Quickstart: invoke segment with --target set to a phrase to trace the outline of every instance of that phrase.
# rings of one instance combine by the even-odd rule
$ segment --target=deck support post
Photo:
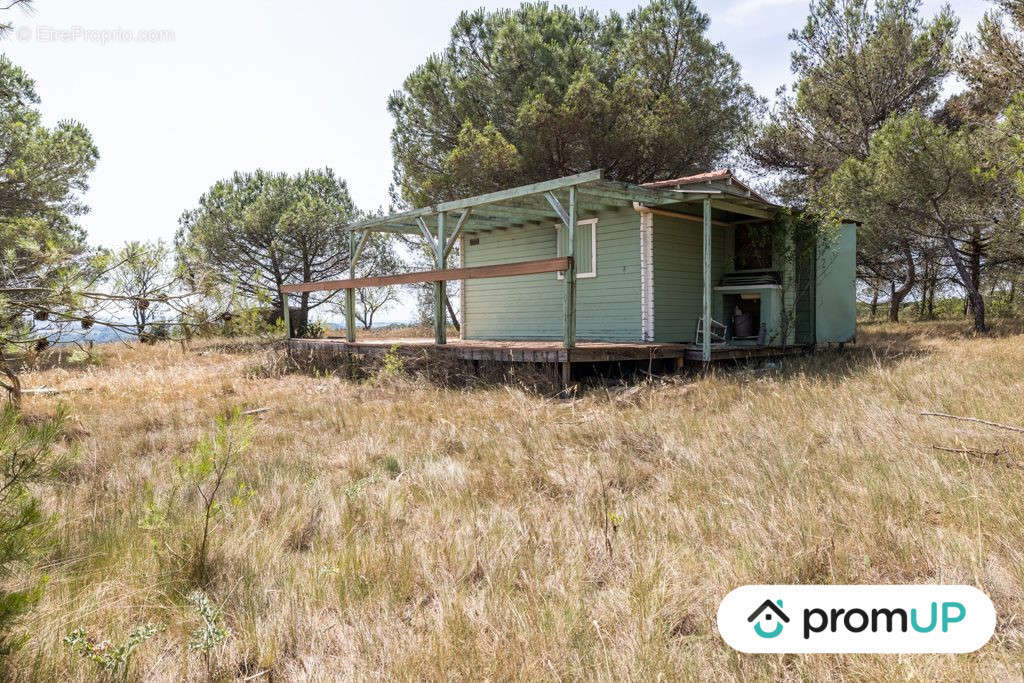
[[[284,324],[285,338],[287,340],[291,339],[290,316],[290,310],[289,295],[287,292],[281,291],[280,293],[282,309],[282,319]]]
[[[350,288],[346,290],[346,303],[345,307],[346,321],[346,340],[351,343],[356,341],[355,318],[355,290]],[[356,241],[354,232],[349,232],[350,263],[349,274],[350,278],[355,278]]]
[[[702,338],[702,358],[704,363],[709,363],[711,359],[711,339],[712,321],[711,314],[712,310],[711,301],[712,288],[711,277],[711,198],[704,198],[702,204],[703,230],[703,246],[702,250],[703,262],[703,292],[702,313],[704,322]]]
[[[446,284],[444,280],[434,282],[435,324],[435,343],[439,345],[446,344],[446,308],[445,304],[446,290]],[[437,240],[435,250],[437,270],[442,270],[446,269],[446,243],[447,239],[446,230],[446,215],[443,211],[437,214]]]
[[[350,256],[350,278],[355,278],[356,270],[356,263],[360,257],[366,243],[370,235],[370,231],[364,229],[357,243],[353,232],[349,232]],[[355,318],[355,288],[346,289],[346,340],[353,343],[356,339]]]

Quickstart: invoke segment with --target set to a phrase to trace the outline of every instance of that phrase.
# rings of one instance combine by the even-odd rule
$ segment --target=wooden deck
[[[336,338],[319,339],[289,339],[289,348],[294,351],[343,356],[351,354],[370,356],[381,356],[391,351],[405,356],[425,354],[437,357],[464,360],[522,363],[583,363],[629,361],[636,362],[666,359],[677,359],[677,366],[702,363],[701,350],[697,345],[685,343],[656,343],[578,342],[573,349],[565,349],[560,341],[477,341],[453,339],[440,346],[428,338],[385,338],[361,340],[352,343]],[[712,361],[782,356],[802,352],[804,347],[791,347],[787,348],[746,346],[717,346],[712,348]]]

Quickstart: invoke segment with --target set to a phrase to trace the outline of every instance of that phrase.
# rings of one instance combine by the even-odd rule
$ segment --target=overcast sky
[[[392,164],[389,142],[392,121],[385,108],[387,97],[413,68],[446,45],[451,25],[460,11],[481,6],[469,0],[340,2],[243,0],[179,0],[173,3],[132,0],[36,0],[33,14],[6,13],[17,27],[2,47],[7,55],[36,79],[45,118],[51,123],[63,118],[79,119],[92,132],[101,155],[86,200],[92,211],[82,219],[93,243],[114,247],[129,239],[173,238],[178,218],[212,183],[236,170],[268,169],[294,172],[305,168],[331,166],[347,182],[358,208],[386,207]],[[764,96],[790,80],[788,31],[803,24],[808,0],[696,0],[711,18],[710,37],[723,43],[743,67],[744,77]],[[961,19],[961,30],[973,30],[989,4],[979,0],[956,0],[950,4]],[[642,2],[593,0],[583,3],[603,12],[615,9],[624,13]],[[926,11],[933,14],[942,3],[926,0]],[[485,2],[488,8],[518,5],[512,2]]]

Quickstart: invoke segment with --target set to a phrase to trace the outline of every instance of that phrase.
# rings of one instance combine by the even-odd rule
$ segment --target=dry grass
[[[634,393],[583,392],[577,401],[562,402],[506,387],[454,391],[403,378],[357,384],[335,377],[276,372],[273,349],[216,346],[183,354],[179,347],[106,348],[98,366],[37,371],[25,383],[91,391],[27,398],[28,414],[51,415],[60,399],[71,406],[68,443],[80,453],[76,470],[44,496],[58,518],[58,546],[46,560],[50,583],[44,599],[25,624],[33,636],[13,662],[28,678],[90,678],[93,668],[73,658],[59,642],[75,626],[116,637],[147,621],[163,627],[138,653],[133,673],[147,679],[202,678],[202,662],[183,645],[198,621],[183,599],[189,585],[166,566],[140,522],[148,499],[168,493],[175,479],[174,459],[186,456],[218,415],[237,405],[274,407],[257,416],[255,439],[240,474],[258,493],[231,521],[215,528],[210,596],[223,610],[234,634],[214,657],[220,676],[244,678],[262,672],[276,679],[390,678],[553,679],[576,678],[844,679],[1001,679],[1022,677],[1024,585],[1024,443],[1019,434],[917,414],[925,409],[1024,425],[1024,337],[1019,326],[990,338],[972,338],[947,325],[865,326],[858,347],[787,361],[783,368],[723,370],[699,379],[647,384]],[[734,653],[719,638],[713,619],[721,596],[742,583],[947,583],[975,584],[991,595],[999,615],[996,636],[980,653],[962,656],[751,656]],[[936,450],[935,446],[999,453],[988,457]]]

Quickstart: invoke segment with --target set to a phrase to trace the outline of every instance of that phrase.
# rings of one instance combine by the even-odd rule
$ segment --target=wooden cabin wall
[[[620,210],[599,213],[597,229],[597,277],[577,279],[577,340],[642,341],[640,217],[630,205],[624,204]],[[467,280],[463,302],[463,338],[473,340],[555,340],[563,338],[563,282],[552,273],[508,278]],[[557,255],[555,224],[525,226],[466,235],[463,241],[464,263],[467,267],[553,257]]]
[[[703,269],[702,227],[699,223],[655,214],[653,221],[654,307],[654,340],[660,342],[693,342],[702,307]],[[712,226],[712,286],[717,286],[723,274],[733,261],[733,233],[730,227]],[[713,318],[722,321],[721,295],[712,294]]]

